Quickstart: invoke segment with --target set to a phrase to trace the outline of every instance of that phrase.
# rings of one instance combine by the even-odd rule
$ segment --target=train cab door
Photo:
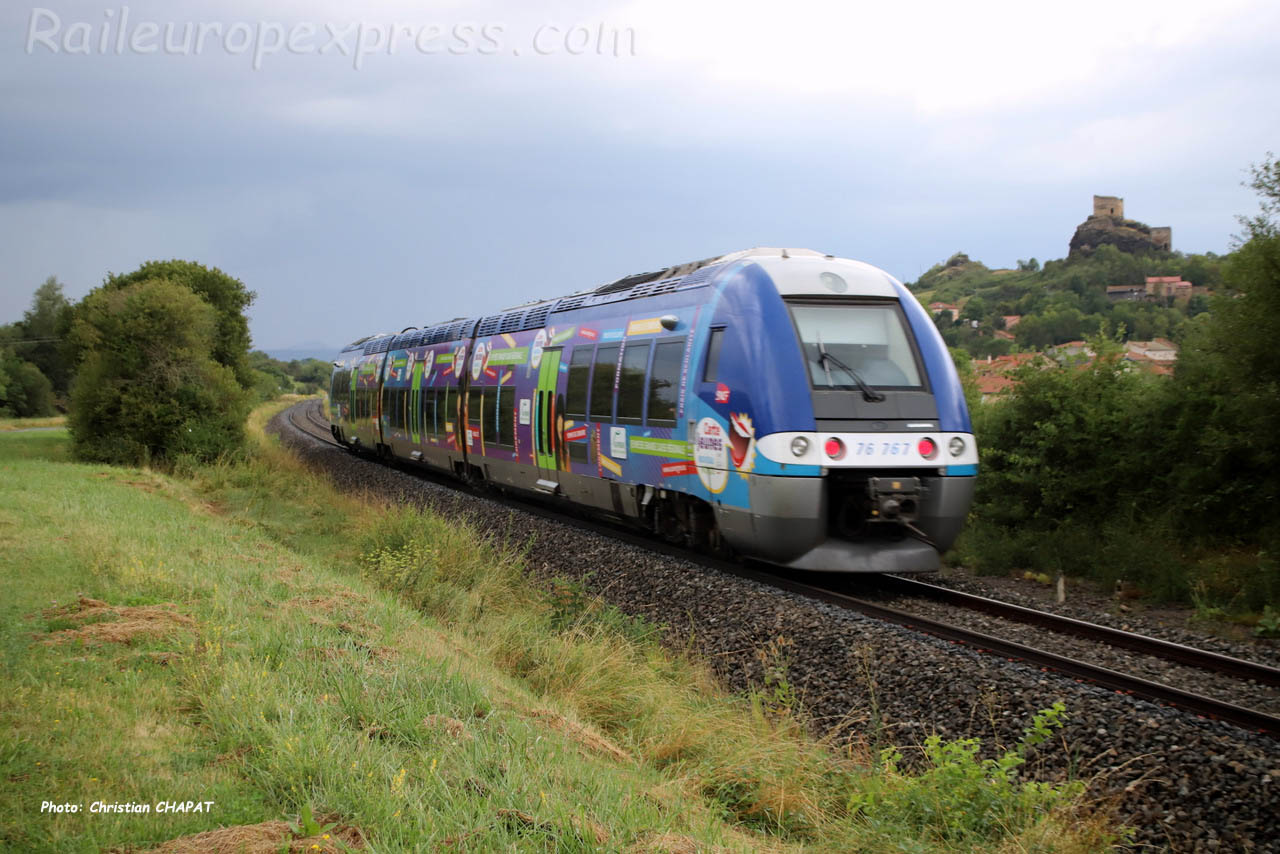
[[[539,477],[535,487],[540,491],[553,494],[559,491],[559,473],[557,463],[558,455],[556,421],[556,391],[559,378],[562,348],[544,349],[540,362],[539,377],[534,396],[533,407],[534,451]]]

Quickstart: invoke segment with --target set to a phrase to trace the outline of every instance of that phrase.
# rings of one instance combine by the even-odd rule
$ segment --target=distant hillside
[[[1159,337],[1179,342],[1190,320],[1209,309],[1208,293],[1222,286],[1222,258],[1211,253],[1128,252],[1105,242],[1088,254],[1079,253],[1041,265],[1035,258],[1018,262],[1018,270],[992,269],[960,251],[907,285],[930,311],[946,342],[979,358],[1046,349],[1105,331],[1113,333],[1122,329],[1123,338],[1144,341]],[[1147,277],[1174,277],[1193,285],[1193,294],[1183,299],[1161,294],[1146,295]],[[1108,287],[1124,286],[1124,294],[1109,294]]]
[[[290,348],[262,348],[270,357],[286,362],[298,360],[315,359],[326,361],[331,361],[342,348],[343,344],[335,345],[309,344]]]

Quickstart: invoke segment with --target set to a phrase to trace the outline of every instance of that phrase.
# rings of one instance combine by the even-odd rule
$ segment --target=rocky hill
[[[1132,254],[1143,254],[1165,252],[1165,248],[1153,235],[1153,229],[1144,223],[1116,216],[1092,215],[1078,226],[1069,244],[1070,256],[1090,256],[1100,246],[1106,244],[1112,245],[1124,252]]]

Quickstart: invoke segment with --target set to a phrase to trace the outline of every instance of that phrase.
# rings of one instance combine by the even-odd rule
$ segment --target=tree
[[[1261,535],[1280,544],[1280,529],[1272,509],[1280,498],[1280,456],[1273,439],[1280,427],[1280,366],[1275,357],[1275,341],[1280,339],[1280,231],[1274,218],[1280,211],[1280,162],[1272,160],[1254,168],[1252,186],[1262,197],[1261,213],[1241,220],[1247,239],[1228,260],[1223,280],[1231,293],[1214,298],[1211,312],[1189,327],[1174,377],[1180,401],[1179,432],[1188,464],[1179,469],[1178,487],[1197,497],[1191,522],[1206,533],[1221,528],[1222,520],[1231,519],[1231,530],[1248,542]]]
[[[220,364],[232,369],[240,386],[246,389],[253,387],[258,379],[254,374],[248,360],[251,337],[244,312],[257,296],[246,288],[243,283],[216,268],[208,268],[195,262],[176,260],[153,261],[143,264],[137,271],[124,275],[109,274],[103,286],[108,289],[120,289],[152,279],[163,279],[189,288],[215,310],[216,327],[213,339],[212,357]]]
[[[65,356],[61,341],[70,327],[72,312],[71,302],[63,295],[63,286],[55,276],[50,276],[34,292],[31,308],[24,313],[23,320],[16,324],[22,341],[15,346],[20,355],[35,366],[51,382],[53,393],[63,396],[68,390],[72,373],[71,366]]]
[[[85,459],[128,464],[171,461],[185,454],[206,461],[241,445],[249,398],[237,382],[233,369],[213,358],[222,319],[213,307],[183,284],[163,279],[149,279],[126,285],[97,288],[80,304],[72,334],[84,355],[72,387],[69,425],[76,454]]]
[[[985,301],[982,297],[974,296],[969,299],[962,310],[960,316],[960,320],[976,320],[980,321],[988,315],[988,309]]]
[[[958,348],[949,348],[950,354],[957,371],[963,390],[967,406],[970,412],[974,414],[981,403],[981,393],[977,384],[977,376],[973,367],[971,355],[966,350]]]

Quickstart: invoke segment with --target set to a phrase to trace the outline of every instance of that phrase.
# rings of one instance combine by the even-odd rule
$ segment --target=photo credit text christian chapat
[[[211,800],[195,801],[158,801],[154,803],[143,803],[129,802],[111,803],[98,800],[91,803],[88,808],[89,814],[112,813],[162,814],[167,813],[210,813],[215,802]],[[83,804],[65,803],[55,803],[44,799],[41,804],[41,813],[80,813],[83,809]]]

